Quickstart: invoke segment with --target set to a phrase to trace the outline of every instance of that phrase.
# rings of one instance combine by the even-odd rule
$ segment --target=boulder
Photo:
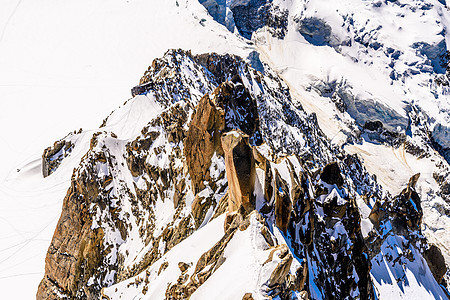
[[[183,262],[179,262],[178,265],[179,268],[182,273],[185,273],[188,269],[191,266],[188,264]]]
[[[252,297],[252,293],[247,293],[243,296],[242,300],[254,300],[253,295]]]

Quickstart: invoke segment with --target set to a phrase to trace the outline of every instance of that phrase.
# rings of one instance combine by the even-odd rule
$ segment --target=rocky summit
[[[411,275],[435,297],[446,297],[445,259],[439,248],[429,242],[421,230],[424,211],[415,188],[420,174],[414,175],[400,194],[394,195],[384,192],[374,176],[370,175],[357,155],[351,155],[331,143],[320,129],[315,115],[306,113],[304,109],[293,101],[289,87],[266,63],[262,73],[237,56],[212,53],[195,55],[183,50],[169,50],[164,56],[155,60],[132,92],[134,96],[120,110],[141,98],[161,108],[133,139],[122,139],[107,128],[114,111],[92,137],[86,152],[72,176],[71,185],[64,200],[61,215],[46,257],[46,269],[37,294],[37,299],[207,299],[379,299],[380,289],[387,285],[410,286]],[[55,170],[76,145],[70,142],[73,133],[45,151],[43,156],[45,177]]]
[[[29,177],[38,177],[43,186],[34,194],[28,193],[23,197],[51,197],[53,190],[62,191],[52,201],[61,207],[54,217],[54,232],[46,240],[45,272],[38,273],[37,299],[303,299],[323,300],[358,299],[450,299],[450,67],[447,43],[450,39],[450,10],[445,0],[384,1],[282,0],[159,0],[151,1],[126,1],[126,7],[139,7],[147,14],[141,19],[126,18],[126,23],[139,24],[138,38],[127,46],[146,54],[140,61],[143,73],[130,87],[131,97],[105,117],[99,128],[71,132],[45,149],[40,157],[16,172],[17,181],[27,185]],[[122,24],[120,5],[116,20]],[[110,85],[97,85],[96,89],[108,89]],[[117,65],[118,74],[127,64]],[[146,32],[152,33],[152,39],[146,40]],[[142,23],[149,18],[153,26]],[[19,190],[11,188],[5,196]]]

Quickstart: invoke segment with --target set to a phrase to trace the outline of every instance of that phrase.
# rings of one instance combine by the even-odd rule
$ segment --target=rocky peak
[[[229,213],[239,210],[241,205],[247,213],[255,209],[254,189],[255,175],[255,161],[253,156],[252,149],[249,145],[249,137],[241,131],[234,131],[236,130],[225,133],[222,137],[222,146],[224,151],[226,171],[228,182],[229,193],[228,210]]]
[[[379,225],[386,220],[386,218],[390,219],[392,223],[394,232],[401,235],[407,235],[411,232],[420,231],[423,213],[420,201],[420,198],[414,188],[420,175],[419,173],[411,177],[407,186],[401,193],[392,199],[392,201],[384,201],[382,205],[380,201],[376,202],[370,214],[369,218],[377,225]]]
[[[91,146],[75,171],[46,260],[46,274],[39,287],[38,298],[56,298],[60,295],[71,298],[117,298],[125,295],[136,298],[183,299],[199,295],[219,278],[236,278],[232,289],[243,293],[234,298],[329,299],[353,298],[375,299],[379,262],[387,261],[387,267],[396,267],[386,244],[397,238],[402,227],[410,232],[401,238],[405,255],[399,256],[406,273],[411,254],[420,260],[427,241],[420,235],[421,207],[414,187],[419,176],[414,176],[405,190],[395,198],[383,192],[374,177],[369,175],[357,156],[350,156],[331,144],[319,128],[315,115],[309,115],[291,100],[289,88],[274,71],[264,64],[264,73],[256,71],[241,59],[227,55],[208,54],[196,56],[181,50],[172,50],[152,64],[133,93],[146,94],[148,101],[156,101],[163,108],[133,138],[123,140],[105,129],[93,135]],[[373,215],[378,211],[377,224],[368,230],[361,230],[368,223],[361,216],[374,199],[380,200],[372,208]],[[249,289],[247,278],[257,278]]]
[[[185,142],[184,153],[186,157],[186,161],[195,194],[204,188],[204,181],[211,164],[211,159],[215,152],[223,153],[220,140],[221,132],[225,127],[224,111],[215,105],[206,94],[200,101],[192,117],[187,134]]]
[[[234,129],[238,129],[242,131],[250,137],[251,137],[254,143],[261,143],[261,135],[259,131],[259,115],[257,109],[257,104],[255,100],[244,85],[243,86],[242,79],[238,76],[234,76],[230,82],[224,82],[213,92],[214,102],[217,106],[221,107],[225,113],[225,126],[224,130],[226,131]]]
[[[44,177],[51,175],[57,169],[61,163],[63,159],[70,155],[74,147],[74,142],[81,133],[82,132],[81,128],[78,132],[76,131],[72,132],[62,139],[55,142],[52,147],[49,147],[45,149],[42,155],[42,172]]]

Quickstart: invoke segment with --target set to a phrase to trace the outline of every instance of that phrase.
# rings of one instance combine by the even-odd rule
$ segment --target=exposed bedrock
[[[236,211],[242,206],[246,212],[252,211],[255,207],[254,191],[255,173],[255,163],[251,147],[249,145],[248,141],[249,137],[240,131],[235,130],[227,133],[222,136],[222,144],[225,155],[226,174],[227,174],[229,189],[229,200],[228,209],[229,213]]]

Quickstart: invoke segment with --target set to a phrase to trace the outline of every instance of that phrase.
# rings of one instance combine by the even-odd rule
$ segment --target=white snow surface
[[[207,251],[217,242],[221,239],[224,233],[223,226],[225,214],[209,222],[208,225],[198,230],[187,239],[178,244],[157,261],[150,266],[147,270],[136,276],[105,289],[104,293],[112,299],[164,299],[167,286],[168,283],[176,282],[177,278],[182,274],[178,266],[178,262],[183,262],[189,264],[188,274],[192,274],[195,268],[195,264],[203,253]],[[131,284],[135,282],[137,278],[146,278],[146,273],[150,273],[148,277],[151,283],[146,293],[142,293],[143,285]],[[162,264],[168,262],[167,268],[159,272]],[[116,287],[120,293],[115,293]]]
[[[379,299],[409,299],[413,300],[432,299],[446,299],[445,294],[435,280],[425,260],[414,247],[410,247],[414,259],[413,263],[405,258],[405,267],[399,263],[391,265],[381,256],[388,253],[395,259],[401,251],[401,246],[404,239],[398,236],[391,236],[386,239],[381,248],[381,253],[372,259],[372,267],[371,276],[374,284],[379,294]]]
[[[238,230],[227,245],[224,251],[225,262],[191,295],[190,299],[240,299],[246,293],[251,292],[256,299],[266,299],[260,288],[268,279],[280,260],[278,256],[279,252],[275,251],[273,260],[269,261],[268,258],[272,248],[267,243],[261,233],[262,224],[256,219],[256,214],[250,215],[250,225],[245,231]],[[173,248],[141,274],[106,288],[103,293],[112,299],[164,299],[168,285],[174,283],[181,274],[178,262],[187,263],[190,267],[186,273],[190,278],[201,255],[211,249],[224,235],[223,226],[225,215],[221,215],[204,226]],[[167,261],[168,266],[160,272],[161,265]],[[146,277],[149,284],[143,284]],[[147,291],[143,292],[144,286],[148,287]],[[294,262],[293,266],[298,267]]]

